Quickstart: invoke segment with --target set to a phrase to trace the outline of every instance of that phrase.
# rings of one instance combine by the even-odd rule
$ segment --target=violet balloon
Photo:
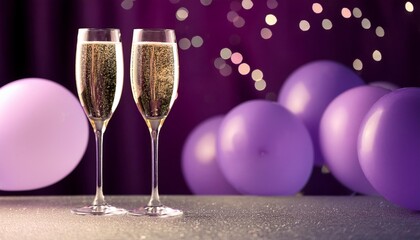
[[[325,163],[335,178],[345,186],[354,191],[368,195],[376,195],[377,193],[366,178],[360,166],[358,157],[357,144],[360,126],[366,114],[375,102],[390,91],[380,87],[368,86],[367,85],[350,89],[341,94],[332,101],[325,110],[320,122],[320,145],[324,157]]]
[[[193,129],[193,130],[189,135],[184,145],[182,153],[182,168],[184,177],[191,191],[195,194],[209,194],[213,195],[222,194],[228,195],[237,194],[239,193],[229,184],[221,171],[217,161],[216,141],[220,125],[223,119],[223,116],[216,116],[206,120]]]
[[[420,210],[420,118],[420,88],[403,88],[394,91],[383,97],[375,103],[367,114],[361,126],[358,145],[359,160],[363,171],[369,181],[378,192],[389,201],[397,205],[414,210]]]
[[[327,106],[336,96],[349,89],[354,87],[364,85],[363,81],[357,74],[347,67],[334,61],[324,60],[320,60],[305,64],[294,71],[286,80],[279,93],[278,102],[292,112],[302,120],[309,131],[314,145],[314,150],[315,156],[314,161],[316,165],[322,166],[324,161],[319,144],[319,123],[323,113]]]
[[[89,126],[82,109],[76,97],[64,87],[54,82],[45,79],[33,78],[28,78],[12,82],[0,88],[0,189],[10,191],[39,189],[57,182],[66,176],[77,166],[85,152],[88,143],[89,131]]]
[[[241,104],[234,108],[226,115],[221,124],[217,144],[219,165],[229,182],[242,194],[265,195],[292,195],[300,191],[309,179],[313,164],[313,146],[308,132],[300,120],[289,111],[277,103],[261,100],[253,100]]]

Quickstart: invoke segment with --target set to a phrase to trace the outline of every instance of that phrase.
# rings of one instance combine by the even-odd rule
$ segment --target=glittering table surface
[[[420,239],[420,213],[397,207],[379,197],[356,196],[350,197],[323,197],[319,196],[289,197],[224,196],[163,196],[162,201],[167,205],[184,210],[185,214],[181,217],[169,218],[138,217],[126,215],[120,216],[80,216],[71,214],[70,209],[89,203],[93,196],[52,196],[14,197],[0,197],[0,239],[58,239],[62,240],[69,239]],[[108,202],[114,205],[130,209],[146,203],[147,196],[108,196]]]

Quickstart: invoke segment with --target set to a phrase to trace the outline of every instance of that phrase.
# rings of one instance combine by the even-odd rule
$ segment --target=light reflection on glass
[[[370,29],[371,25],[371,23],[369,19],[366,18],[362,19],[362,20],[361,24],[364,29]]]
[[[265,39],[270,39],[272,36],[272,31],[270,29],[266,28],[262,28],[260,33],[262,38]]]
[[[238,67],[238,71],[241,75],[245,75],[249,74],[250,70],[250,66],[246,63],[241,63]]]
[[[187,9],[183,7],[182,7],[178,9],[176,13],[176,16],[177,20],[182,21],[186,20],[188,17],[189,13],[188,9]]]
[[[276,24],[277,23],[277,19],[276,16],[275,16],[272,14],[267,14],[265,18],[265,20],[266,24],[272,26]]]
[[[380,26],[378,26],[375,30],[376,35],[379,37],[384,37],[385,33],[384,29]]]
[[[382,59],[382,55],[380,51],[379,50],[375,50],[372,54],[372,58],[376,61],[381,61]]]
[[[306,20],[301,20],[299,24],[299,28],[303,31],[308,31],[310,29],[310,25],[308,21]]]
[[[323,8],[321,4],[319,3],[313,3],[312,5],[312,9],[314,13],[319,14],[323,11]]]
[[[363,64],[361,60],[359,59],[355,59],[353,62],[353,67],[354,69],[359,71],[363,69]]]
[[[325,30],[329,30],[333,27],[332,22],[328,19],[323,19],[322,22],[322,26]]]

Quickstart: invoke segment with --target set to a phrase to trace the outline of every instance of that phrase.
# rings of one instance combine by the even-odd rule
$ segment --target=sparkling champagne
[[[93,125],[99,122],[103,122],[107,123],[111,117],[117,106],[121,96],[123,81],[123,64],[122,47],[121,42],[83,42],[77,45],[76,62],[76,80],[79,98],[87,116]]]
[[[178,85],[179,71],[178,59],[176,43],[154,42],[142,42],[133,45],[131,57],[131,83],[133,95],[137,106],[146,121],[157,120],[164,120],[168,114],[176,97]]]

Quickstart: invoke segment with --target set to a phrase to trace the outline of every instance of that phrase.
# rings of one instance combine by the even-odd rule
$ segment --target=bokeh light
[[[268,28],[262,28],[260,34],[263,39],[270,39],[272,36],[272,31]]]
[[[263,73],[260,69],[256,69],[252,71],[251,76],[254,81],[259,81],[263,79]]]
[[[371,23],[369,19],[365,18],[363,20],[362,18],[361,24],[364,29],[370,29],[371,27]]]
[[[277,8],[278,4],[277,0],[267,0],[267,6],[269,9],[273,9]]]
[[[266,87],[266,81],[262,79],[260,81],[256,81],[254,84],[255,89],[259,91],[263,91]]]
[[[238,28],[242,28],[245,24],[245,19],[240,16],[236,16],[233,20],[233,25]]]
[[[253,2],[250,0],[242,0],[242,7],[246,10],[248,10],[252,8],[253,6]]]
[[[319,3],[313,3],[312,5],[312,9],[314,13],[318,14],[322,13],[323,9],[322,5]]]
[[[414,5],[409,1],[408,0],[405,4],[405,8],[407,12],[413,12],[414,10]]]
[[[328,19],[323,19],[322,22],[322,26],[325,30],[329,30],[332,29],[333,25],[331,21]]]
[[[193,47],[198,48],[202,46],[204,42],[202,37],[200,36],[195,36],[191,39],[191,43]]]
[[[355,59],[353,62],[353,68],[358,71],[361,71],[363,68],[363,64],[361,60],[359,59]]]
[[[178,44],[180,49],[185,50],[189,49],[191,47],[191,43],[189,39],[187,38],[183,38],[179,40]]]
[[[200,3],[204,6],[209,6],[212,2],[212,0],[200,0]]]
[[[230,11],[227,13],[227,17],[228,21],[233,22],[235,18],[239,16],[236,11],[232,11],[234,10]]]
[[[385,33],[384,29],[380,26],[378,26],[375,30],[375,34],[379,37],[384,37]]]
[[[121,3],[121,7],[126,10],[128,10],[132,8],[134,4],[133,5],[134,0],[125,0]]]
[[[361,18],[362,16],[362,10],[361,12],[360,8],[354,7],[352,12],[354,17],[357,18]]]
[[[301,20],[299,24],[299,28],[303,31],[308,31],[310,28],[310,23],[306,20]]]
[[[237,52],[236,52],[231,55],[231,59],[232,63],[236,64],[240,64],[243,60],[243,57],[241,53]]]
[[[232,71],[232,67],[230,65],[226,64],[219,70],[219,71],[222,76],[226,77],[230,75],[231,75]]]
[[[226,63],[224,59],[220,58],[217,58],[214,60],[214,64],[215,68],[220,70],[221,69],[225,67]]]
[[[182,7],[178,9],[176,13],[176,16],[177,20],[182,21],[186,20],[188,17],[189,13],[188,9],[184,8],[186,7]]]
[[[346,8],[342,8],[341,13],[341,14],[344,18],[348,18],[347,19],[351,17],[352,14],[351,13],[350,9]]]
[[[221,48],[220,55],[221,58],[226,60],[230,58],[232,54],[232,51],[228,48],[223,48],[222,50]]]
[[[273,92],[269,92],[265,95],[265,99],[271,101],[277,101],[278,96],[277,95],[277,94]]]
[[[238,67],[238,71],[241,75],[245,75],[249,74],[250,70],[250,66],[246,63],[241,63]]]
[[[382,59],[382,55],[380,51],[379,50],[375,50],[372,54],[372,58],[376,61],[381,61]]]
[[[330,174],[330,171],[327,166],[323,165],[321,169],[321,173],[324,174]]]
[[[277,23],[277,19],[276,16],[275,16],[272,14],[267,14],[265,18],[265,20],[266,24],[272,26],[276,24]]]

